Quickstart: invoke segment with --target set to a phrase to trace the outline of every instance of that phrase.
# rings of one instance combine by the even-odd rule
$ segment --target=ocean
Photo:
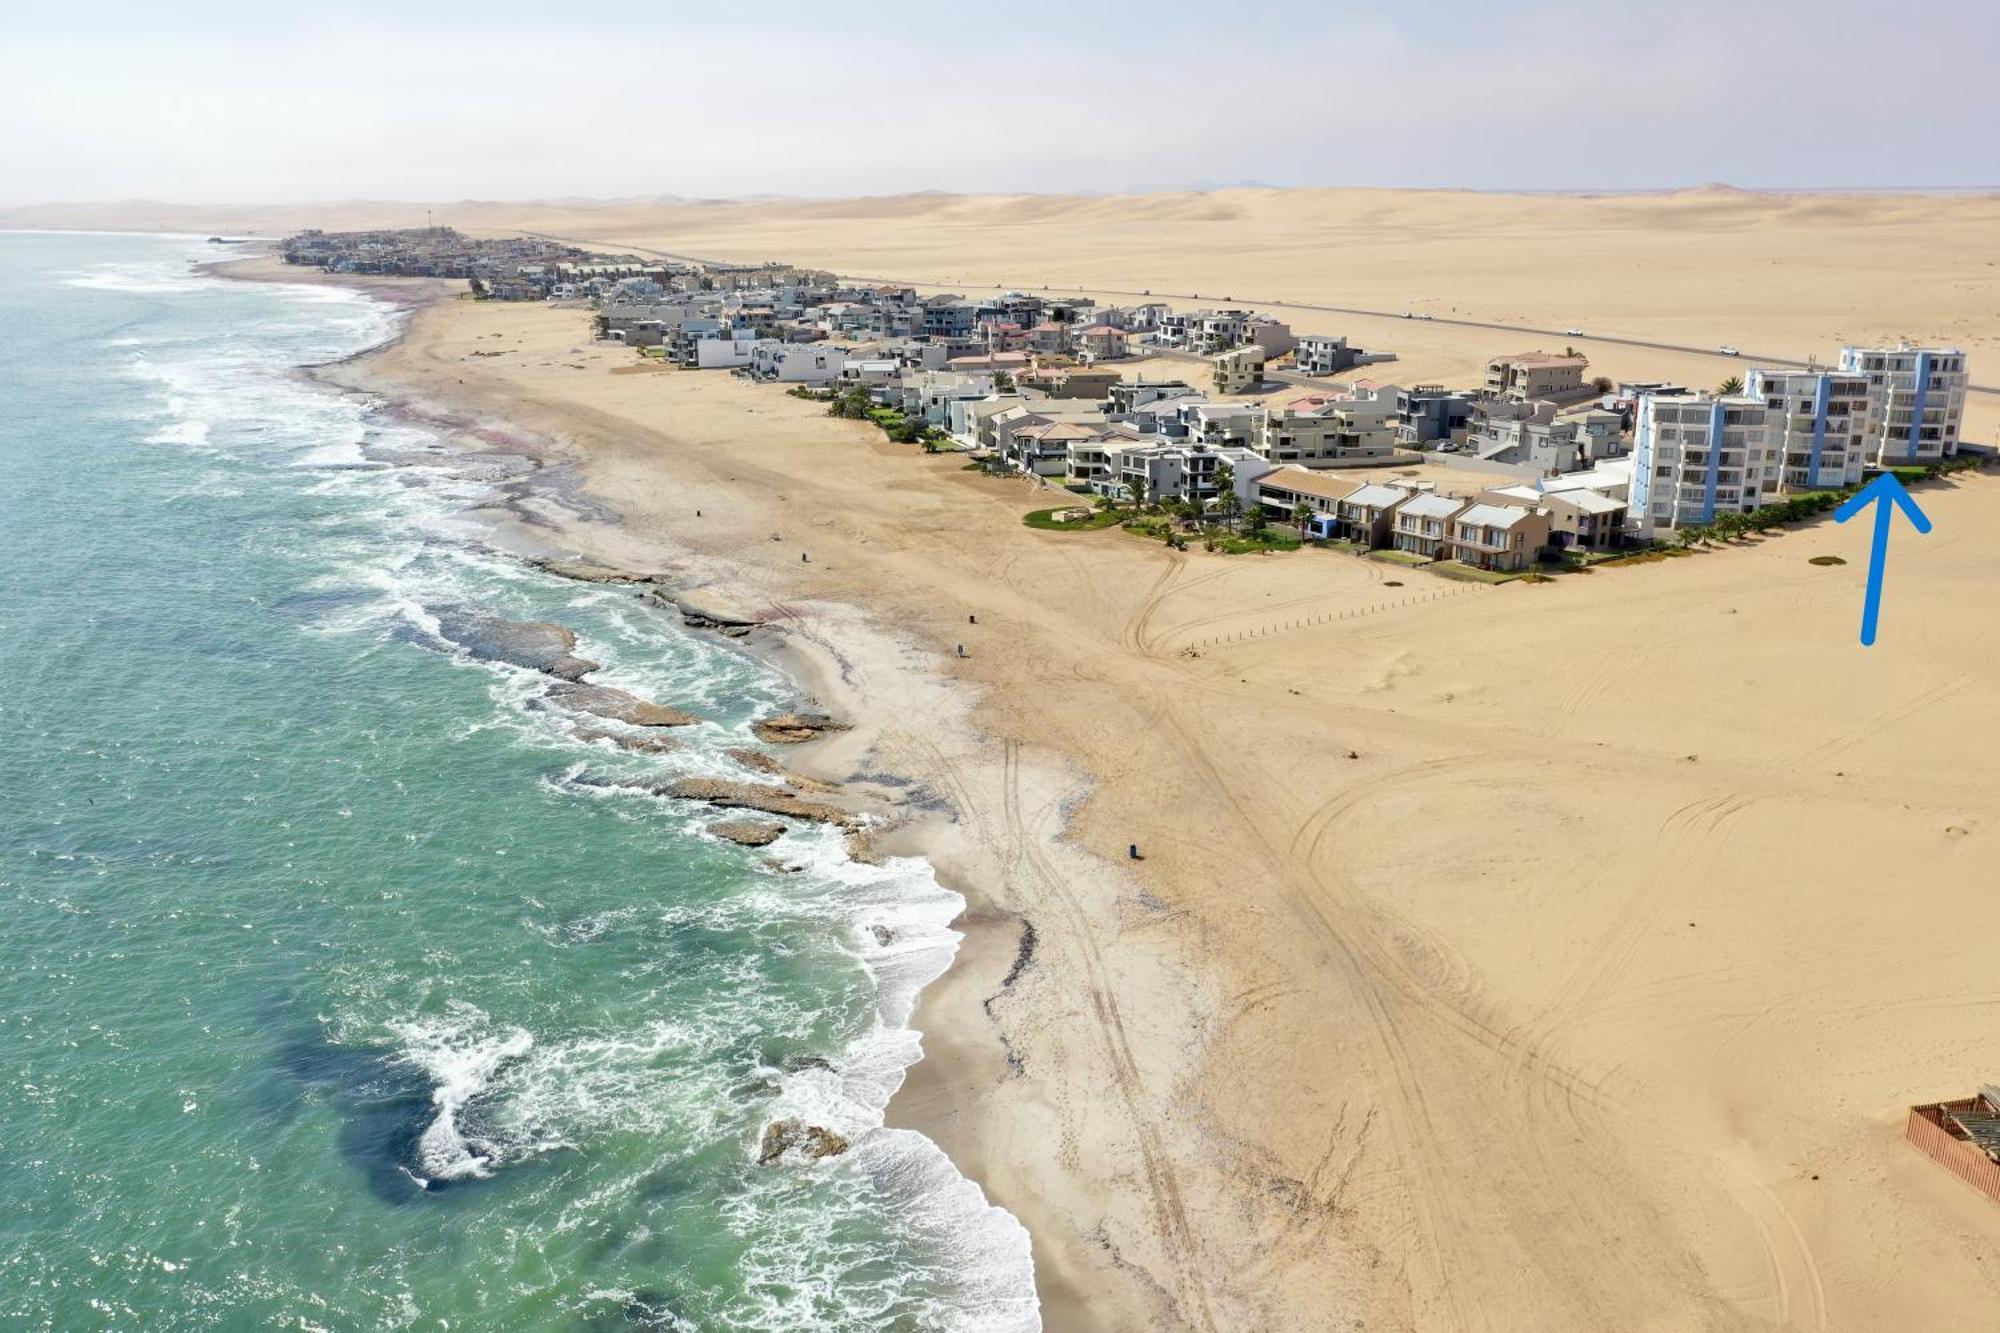
[[[750,721],[798,702],[784,676],[616,587],[563,581],[500,551],[474,515],[501,472],[360,396],[297,373],[392,337],[399,312],[358,292],[218,280],[193,267],[218,256],[197,237],[0,233],[0,793],[0,1062],[0,1327],[25,1329],[1020,1330],[1039,1328],[1027,1234],[918,1133],[881,1127],[882,1109],[920,1048],[908,1022],[917,991],[950,963],[960,902],[919,859],[852,862],[836,830],[798,827],[769,849],[742,849],[702,832],[713,814],[603,782],[687,775],[753,777],[722,752],[751,741]],[[570,626],[602,682],[700,715],[676,752],[638,755],[577,737],[566,714],[538,705],[550,677],[468,657],[447,631],[472,612]],[[763,1129],[793,1116],[851,1139],[839,1157],[758,1165]]]

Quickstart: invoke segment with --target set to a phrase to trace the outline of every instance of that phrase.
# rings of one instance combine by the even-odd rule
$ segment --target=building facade
[[[1710,522],[1721,512],[1754,510],[1766,502],[1764,489],[1771,416],[1764,399],[1747,395],[1676,397],[1641,396],[1636,427],[1631,508],[1634,523],[1650,534]]]
[[[1878,467],[1935,463],[1956,453],[1968,379],[1965,354],[1958,348],[1918,348],[1905,343],[1893,348],[1844,347],[1841,352],[1840,371],[1866,375],[1870,389],[1866,446],[1871,464]]]
[[[1860,483],[1867,456],[1866,435],[1870,389],[1867,376],[1859,372],[1812,370],[1769,370],[1758,368],[1748,372],[1745,395],[1764,400],[1769,415],[1765,493],[1833,489]]]

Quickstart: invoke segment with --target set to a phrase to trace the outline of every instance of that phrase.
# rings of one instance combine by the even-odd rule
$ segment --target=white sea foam
[[[157,442],[212,449],[219,440],[279,466],[333,471],[306,484],[312,493],[366,497],[366,515],[330,514],[320,536],[340,567],[310,589],[364,594],[325,613],[316,629],[385,639],[401,625],[438,636],[437,608],[458,603],[517,619],[569,618],[582,635],[576,652],[604,664],[591,678],[713,718],[743,717],[786,700],[790,688],[774,673],[710,649],[618,588],[575,588],[509,557],[466,543],[461,513],[490,494],[486,484],[453,475],[438,440],[416,426],[376,419],[368,399],[328,392],[275,373],[298,362],[298,338],[276,353],[250,337],[179,361],[171,350],[151,345],[130,372],[158,386]],[[791,1116],[839,1132],[855,1145],[841,1157],[759,1174],[726,1208],[776,1210],[799,1226],[785,1180],[791,1170],[865,1175],[872,1203],[941,1262],[937,1271],[885,1278],[884,1302],[924,1286],[925,1326],[1007,1333],[1039,1328],[1028,1233],[920,1133],[883,1127],[884,1111],[923,1047],[910,1021],[920,990],[949,968],[960,938],[950,925],[964,905],[919,858],[870,865],[850,860],[836,831],[811,827],[788,834],[781,849],[802,871],[784,877],[747,864],[743,884],[708,901],[617,906],[582,921],[528,923],[545,940],[578,945],[647,921],[739,932],[808,917],[837,936],[874,985],[873,1020],[822,1068],[761,1071],[775,1086],[758,1124]],[[666,1013],[633,1030],[533,1034],[467,1005],[386,1022],[402,1060],[430,1080],[435,1110],[418,1143],[421,1174],[433,1181],[474,1178],[608,1134],[646,1133],[690,1151],[742,1130],[726,1072],[756,994],[720,988],[704,1009]],[[576,787],[565,779],[587,770],[662,776],[734,770],[720,750],[745,738],[741,726],[682,728],[683,749],[663,756],[614,753],[577,741],[563,716],[527,707],[549,684],[540,673],[459,659],[488,676],[494,721],[538,748],[567,747],[579,761],[543,779],[553,791],[597,797],[622,818],[656,823],[669,836],[689,836],[699,825],[641,795]],[[313,317],[305,338],[330,359],[388,335],[398,317],[360,295],[321,286],[281,289]],[[792,1271],[808,1244],[753,1247],[747,1255],[751,1290],[772,1304],[759,1326],[802,1326],[819,1316],[812,1284],[834,1279]],[[372,443],[403,453],[437,453],[436,470],[348,471]],[[175,292],[206,280],[175,275],[97,272],[77,284],[153,284]],[[738,962],[746,987],[758,984],[752,957]],[[582,1225],[582,1202],[565,1209],[564,1225]],[[767,1224],[742,1215],[746,1233]]]

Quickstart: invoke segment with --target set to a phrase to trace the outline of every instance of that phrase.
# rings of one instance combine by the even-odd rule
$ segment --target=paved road
[[[1433,316],[1412,321],[1566,339],[1572,342],[1599,343],[1653,350],[1707,356],[1728,364],[1802,368],[1810,363],[1796,359],[1748,352],[1729,357],[1712,346],[1695,346],[1631,337],[1598,334],[1572,335],[1562,330],[1519,324]],[[1339,314],[1385,319],[1404,319],[1404,313],[1264,298],[1163,291],[1158,289],[1130,290],[1101,287],[1061,288],[1029,285],[1019,289],[1030,291],[1086,290],[1103,294],[1166,300],[1222,300],[1239,306]],[[843,274],[850,281],[917,287],[941,285],[936,282],[863,275]],[[719,261],[626,245],[629,251],[685,262],[715,263]],[[572,245],[605,244],[590,240],[526,233]],[[1968,385],[1970,393],[2000,395],[2000,386]],[[1287,382],[1312,383],[1308,378]]]

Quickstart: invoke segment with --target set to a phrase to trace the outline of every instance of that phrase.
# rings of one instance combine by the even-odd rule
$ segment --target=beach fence
[[[1416,593],[1397,600],[1286,620],[1190,641],[1184,648],[1200,648],[1247,641],[1405,608],[1484,590],[1490,585],[1464,582],[1452,587]]]
[[[2000,1152],[2000,1088],[1989,1085],[1976,1097],[1910,1107],[1904,1138],[1934,1161],[1995,1201],[2000,1203],[2000,1164],[1993,1155]]]

